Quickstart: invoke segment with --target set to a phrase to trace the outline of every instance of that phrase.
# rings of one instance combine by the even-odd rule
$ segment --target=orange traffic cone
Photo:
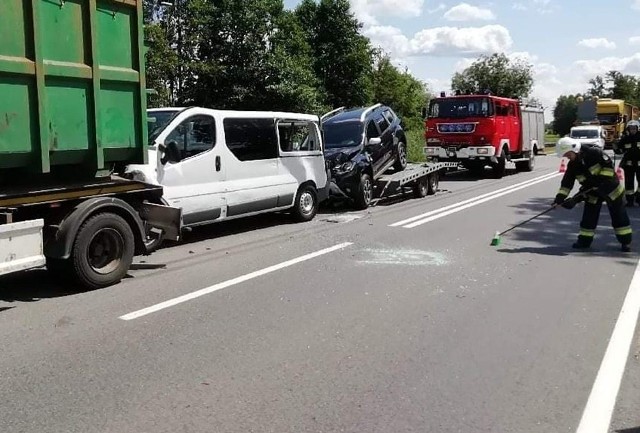
[[[565,173],[566,171],[566,163],[564,158],[561,160],[561,164],[559,168],[559,173]]]
[[[619,165],[616,171],[616,174],[619,181],[622,182],[624,181],[624,172],[623,170]]]

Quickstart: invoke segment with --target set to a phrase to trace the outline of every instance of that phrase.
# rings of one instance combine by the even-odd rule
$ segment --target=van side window
[[[277,139],[274,119],[252,118],[227,118],[223,120],[223,125],[226,138],[226,144],[228,148],[238,160],[243,161],[274,159],[278,157]]]
[[[367,141],[372,138],[375,138],[380,137],[380,133],[374,122],[375,121],[370,121],[367,125],[366,135],[367,137]]]
[[[189,118],[180,123],[168,136],[165,142],[169,143],[173,141],[177,143],[180,151],[181,160],[188,158],[207,151],[213,149],[215,145],[215,121],[213,117],[202,115],[198,115]]]
[[[516,112],[515,105],[511,103],[508,106],[508,116],[512,116],[512,117],[516,116]]]
[[[316,151],[320,150],[320,144],[316,133],[316,129],[313,123],[302,121],[285,121],[278,122],[278,130],[280,149],[284,152],[307,151]]]

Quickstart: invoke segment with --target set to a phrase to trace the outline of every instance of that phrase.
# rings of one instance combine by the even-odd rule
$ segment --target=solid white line
[[[421,219],[451,209],[488,197],[492,196],[501,192],[509,190],[516,187],[530,183],[543,178],[550,177],[556,172],[552,172],[542,176],[519,183],[469,199],[438,209],[403,220],[390,225],[390,227],[398,227]]]
[[[624,373],[634,335],[640,309],[640,262],[636,269],[623,305],[590,395],[578,428],[576,433],[608,433],[620,386]]]
[[[481,204],[503,196],[534,185],[551,179],[562,174],[560,173],[555,173],[536,180],[502,192],[479,200],[474,201],[465,205],[457,207],[448,211],[439,213],[424,219],[402,226],[405,228],[411,229],[441,218]]]
[[[247,281],[294,265],[333,252],[347,248],[354,243],[347,242],[293,259],[229,280],[214,285],[164,302],[118,317],[126,321],[133,320],[159,311],[212,293]]]

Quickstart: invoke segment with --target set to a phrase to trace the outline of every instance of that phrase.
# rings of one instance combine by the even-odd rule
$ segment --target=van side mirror
[[[161,162],[163,165],[169,162],[173,163],[177,163],[181,161],[181,153],[177,141],[171,141],[164,145],[160,145],[159,150],[164,153],[161,158]]]

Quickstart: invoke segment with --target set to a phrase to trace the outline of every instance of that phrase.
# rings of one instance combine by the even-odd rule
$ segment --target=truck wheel
[[[406,168],[408,159],[407,152],[407,147],[405,143],[399,141],[398,146],[396,158],[396,161],[394,165],[394,170],[397,172],[403,171]]]
[[[528,160],[527,161],[519,162],[516,163],[516,167],[517,171],[519,171],[530,172],[534,170],[535,166],[535,156],[534,152],[531,152]]]
[[[314,187],[310,185],[305,185],[300,188],[296,196],[293,211],[294,220],[301,222],[306,222],[312,220],[317,213],[319,204],[318,202],[317,193]]]
[[[495,178],[500,179],[504,177],[506,173],[506,153],[503,148],[500,155],[500,157],[498,157],[498,162],[494,165],[493,169],[493,173]]]
[[[357,209],[362,210],[367,209],[371,202],[373,195],[373,183],[370,175],[365,173],[366,174],[362,174],[359,187],[355,199],[355,204]]]
[[[101,213],[90,218],[84,222],[77,234],[72,251],[71,261],[75,277],[79,283],[90,289],[103,288],[120,282],[128,271],[133,260],[135,239],[132,230],[126,221],[118,215],[110,213]]]
[[[429,192],[429,186],[428,184],[429,182],[425,176],[417,181],[416,185],[413,186],[413,193],[415,198],[423,198],[427,196]]]
[[[428,175],[428,195],[435,195],[438,189],[439,185],[439,175],[438,171]]]

